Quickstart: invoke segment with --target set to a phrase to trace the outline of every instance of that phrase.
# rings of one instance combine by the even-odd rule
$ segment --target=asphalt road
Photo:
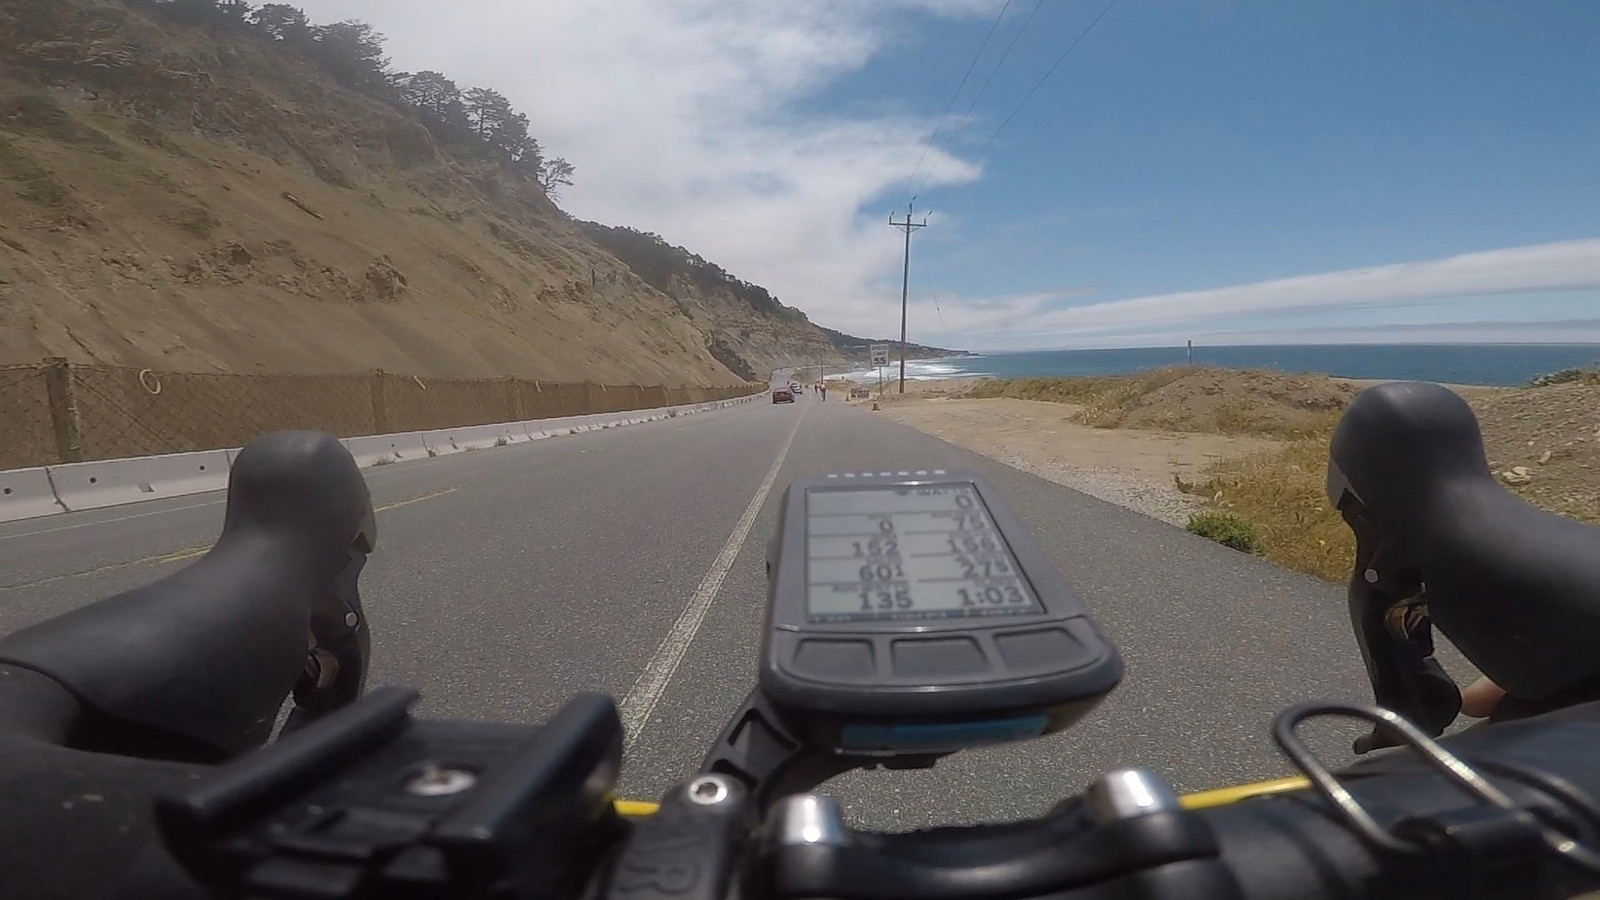
[[[599,690],[621,698],[632,736],[624,767],[624,794],[649,799],[689,774],[753,681],[765,593],[763,557],[783,487],[797,476],[826,472],[959,466],[979,469],[1002,490],[1120,648],[1129,667],[1123,684],[1102,706],[1068,734],[951,757],[929,772],[852,772],[828,786],[858,821],[886,828],[1035,815],[1109,768],[1139,765],[1161,772],[1183,791],[1289,773],[1267,736],[1272,714],[1300,698],[1369,698],[1340,588],[1286,571],[836,402],[804,397],[794,405],[752,404],[701,415],[366,470],[379,512],[380,543],[363,576],[363,594],[374,629],[373,683],[407,683],[424,691],[424,715],[537,721],[577,690]],[[221,527],[220,493],[0,525],[0,631],[7,631],[154,579],[200,554]],[[1353,731],[1315,736],[1339,763]]]

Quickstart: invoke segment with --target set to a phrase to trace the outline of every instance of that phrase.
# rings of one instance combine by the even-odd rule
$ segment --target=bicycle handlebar
[[[853,831],[832,799],[816,794],[790,795],[761,817],[743,783],[722,774],[703,775],[669,792],[656,815],[630,821],[618,817],[610,800],[621,749],[621,727],[609,699],[581,696],[540,728],[411,720],[405,711],[415,693],[383,688],[348,710],[221,770],[195,788],[158,804],[166,844],[221,896],[336,897],[386,896],[648,898],[854,898],[858,900],[964,900],[981,897],[1162,898],[1222,897],[1255,900],[1413,896],[1563,897],[1600,886],[1600,866],[1576,855],[1600,834],[1600,764],[1589,751],[1600,737],[1600,702],[1457,736],[1437,745],[1423,737],[1425,757],[1394,755],[1347,769],[1329,796],[1306,790],[1189,811],[1157,775],[1135,769],[1109,773],[1038,820],[890,834]],[[1312,714],[1353,712],[1383,720],[1370,708],[1304,706],[1285,713],[1279,731]],[[1353,808],[1384,836],[1372,841],[1349,819]],[[1435,753],[1453,753],[1453,767],[1436,765]],[[446,770],[428,769],[428,760],[451,760]],[[1569,852],[1551,848],[1557,829]]]
[[[1495,772],[1491,783],[1513,803],[1513,809],[1488,808],[1470,799],[1420,762],[1396,756],[1359,765],[1342,778],[1351,799],[1406,845],[1389,851],[1365,841],[1339,817],[1333,804],[1307,790],[1189,812],[1156,775],[1136,770],[1109,773],[1046,816],[1032,821],[887,835],[860,833],[845,828],[836,805],[812,794],[786,798],[749,839],[741,869],[727,870],[720,887],[757,884],[756,896],[776,898],[833,897],[879,900],[988,897],[1155,898],[1221,897],[1254,900],[1415,896],[1568,896],[1600,884],[1600,874],[1551,852],[1540,834],[1541,822],[1558,822],[1585,843],[1600,823],[1589,797],[1600,784],[1600,767],[1575,749],[1600,736],[1600,703],[1554,717],[1484,730],[1447,741],[1465,761]],[[675,883],[640,893],[647,879],[613,875],[596,896],[728,896]],[[692,840],[694,822],[683,816],[658,829],[660,840]],[[694,808],[695,783],[668,796],[667,808]],[[632,845],[611,866],[626,872]],[[1283,723],[1313,708],[1287,713]]]
[[[583,696],[542,726],[414,720],[405,713],[416,694],[386,687],[252,755],[209,769],[72,751],[47,744],[66,727],[74,703],[47,679],[16,669],[0,692],[0,723],[31,730],[31,750],[0,743],[0,778],[13,800],[36,795],[18,785],[54,778],[45,790],[100,791],[104,801],[65,811],[52,802],[6,818],[0,850],[14,895],[143,898],[393,896],[619,898],[948,898],[991,897],[1182,898],[1565,897],[1600,887],[1600,877],[1547,848],[1539,829],[1555,825],[1581,847],[1599,836],[1600,701],[1439,741],[1512,802],[1509,810],[1486,805],[1410,754],[1392,754],[1341,772],[1340,784],[1377,825],[1417,847],[1396,853],[1363,840],[1329,800],[1308,789],[1189,811],[1151,773],[1113,772],[1038,820],[894,834],[853,832],[827,797],[791,795],[758,820],[742,784],[722,776],[705,776],[669,792],[655,816],[624,820],[610,803],[622,734],[609,700]],[[156,802],[164,841],[183,866],[150,841],[146,811]],[[55,838],[23,842],[23,827]],[[451,760],[450,769],[429,769],[428,760]]]

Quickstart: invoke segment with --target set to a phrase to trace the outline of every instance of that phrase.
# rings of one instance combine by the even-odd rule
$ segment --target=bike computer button
[[[1037,734],[1066,727],[1113,687],[1121,676],[1120,657],[1089,619],[1081,603],[996,490],[973,472],[943,472],[908,477],[889,475],[802,479],[784,495],[779,531],[769,550],[770,596],[760,689],[798,729],[840,751],[897,752],[931,752],[942,740],[955,749],[1002,735]]]
[[[794,647],[791,664],[798,674],[844,681],[855,680],[869,684],[877,679],[877,669],[874,644],[869,640],[857,639],[806,638],[799,641]]]

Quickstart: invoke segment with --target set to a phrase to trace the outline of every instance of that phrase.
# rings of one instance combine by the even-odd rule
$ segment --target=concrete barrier
[[[510,434],[505,424],[496,424],[421,432],[428,454],[434,456],[466,451],[486,449],[511,443]]]
[[[421,432],[404,432],[394,434],[353,437],[340,439],[341,444],[349,451],[361,468],[427,457],[427,449]]]
[[[4,471],[0,471],[0,523],[49,515],[65,511],[55,494],[46,468],[39,467]]]
[[[224,449],[157,456],[67,464],[47,467],[49,477],[62,506],[68,511],[101,508],[135,502],[223,489],[227,487],[230,457]]]
[[[577,417],[560,417],[556,418],[529,420],[522,423],[530,438],[536,440],[548,437],[564,436],[575,431],[580,423]]]

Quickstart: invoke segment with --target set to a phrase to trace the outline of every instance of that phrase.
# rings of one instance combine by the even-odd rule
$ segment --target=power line
[[[1027,29],[1032,20],[1046,0],[1038,0],[1026,18],[973,98],[963,116],[969,116],[1008,57],[1010,53]],[[920,192],[921,187],[929,181],[937,168],[937,158],[926,176],[915,187],[913,195]]]
[[[942,316],[942,310],[938,302],[936,291],[927,272],[927,268],[925,266],[918,269],[922,275],[924,282],[928,289],[930,298],[935,306],[940,324],[941,333],[948,331]]]
[[[997,15],[978,50],[949,101],[934,132],[925,145],[917,164],[907,181],[909,183],[914,181],[934,143],[940,134],[955,103],[996,30],[998,25],[1013,1],[1005,0],[1005,4]]]
[[[1027,17],[993,69],[973,99],[966,112],[970,114],[1005,61],[1011,51],[1026,31],[1034,16],[1044,4],[1045,0],[1039,0]]]
[[[981,159],[993,143],[1038,89],[1065,60],[1079,44],[1096,26],[1113,7],[1117,4],[1118,0],[1110,0],[1107,6],[1101,11],[1055,61],[1051,66],[1032,87],[986,142],[976,156]]]

